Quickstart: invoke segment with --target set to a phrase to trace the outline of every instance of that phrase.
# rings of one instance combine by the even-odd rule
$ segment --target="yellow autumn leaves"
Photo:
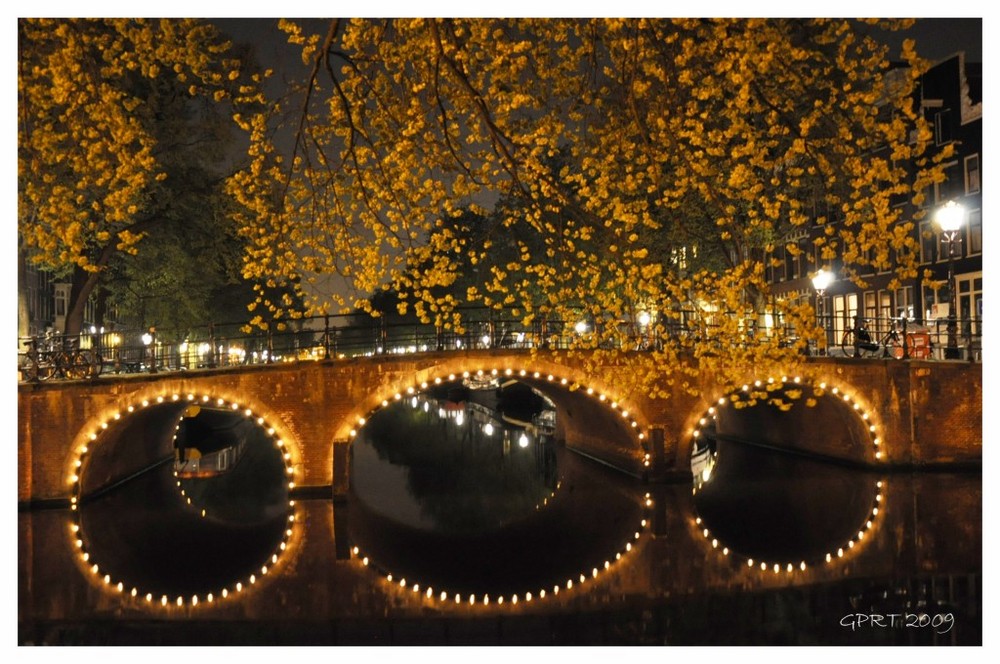
[[[798,343],[812,335],[808,303],[771,298],[764,268],[765,251],[818,221],[830,230],[815,243],[820,259],[846,256],[848,276],[869,264],[898,263],[900,276],[914,273],[914,239],[897,203],[939,179],[944,152],[931,154],[931,133],[912,104],[911,93],[923,66],[908,43],[906,75],[890,70],[884,49],[862,37],[846,21],[791,19],[453,19],[338,20],[315,34],[293,21],[279,21],[287,41],[302,48],[303,84],[263,109],[259,76],[245,71],[210,27],[198,21],[99,20],[21,20],[19,74],[19,226],[24,243],[41,262],[95,268],[101,247],[130,251],[141,246],[141,217],[149,184],[159,175],[155,141],[141,121],[144,100],[130,87],[133,77],[175,77],[188,92],[233,106],[232,117],[248,139],[247,165],[227,183],[245,244],[244,277],[257,283],[256,310],[276,319],[349,310],[386,285],[400,290],[403,306],[430,323],[461,327],[460,303],[515,309],[524,320],[583,318],[607,323],[578,343],[596,363],[625,361],[643,312],[665,345],[622,374],[620,390],[641,389],[643,372],[678,371],[677,380],[695,385],[678,358],[692,355],[724,375],[793,361],[795,348],[779,335],[762,333],[760,311],[799,329]],[[443,223],[470,212],[482,221],[468,232]],[[332,276],[352,286],[346,294],[320,288]],[[299,297],[282,300],[266,292],[287,287]]]
[[[251,166],[233,181],[233,191],[243,205],[243,230],[254,246],[245,264],[245,276],[296,288],[311,313],[349,309],[381,286],[393,285],[426,322],[455,325],[457,303],[448,287],[476,273],[477,283],[462,282],[461,295],[475,303],[516,308],[527,321],[539,316],[626,321],[628,325],[604,325],[606,339],[588,338],[590,346],[622,346],[621,329],[634,333],[637,312],[651,312],[662,338],[684,327],[682,338],[652,356],[650,371],[672,370],[681,351],[736,370],[788,362],[795,350],[773,334],[723,353],[718,350],[729,339],[747,338],[765,303],[775,317],[811,335],[808,304],[770,299],[762,261],[765,247],[820,219],[834,231],[819,240],[821,256],[845,255],[854,261],[847,273],[870,262],[899,262],[901,274],[912,270],[913,238],[892,196],[913,196],[913,186],[934,178],[938,154],[914,174],[907,169],[929,150],[929,133],[912,105],[911,92],[923,65],[908,45],[909,76],[891,76],[885,49],[858,35],[845,20],[791,20],[419,19],[366,21],[336,20],[325,34],[310,35],[294,22],[281,22],[290,42],[303,45],[303,59],[313,74],[298,100],[295,159],[281,163],[263,117],[251,123]],[[499,194],[517,202],[473,232],[476,242],[439,226],[465,209],[485,213]],[[356,288],[351,296],[332,295],[309,287],[312,272],[342,275]]]
[[[136,226],[148,204],[149,185],[167,176],[158,165],[156,140],[144,97],[153,80],[172,76],[192,95],[205,94],[218,103],[224,100],[237,106],[263,101],[258,86],[226,87],[239,76],[239,61],[223,56],[229,46],[210,25],[195,20],[97,19],[18,19],[18,225],[21,247],[32,261],[58,271],[73,265],[92,272],[102,270],[113,251],[136,252],[144,233]]]

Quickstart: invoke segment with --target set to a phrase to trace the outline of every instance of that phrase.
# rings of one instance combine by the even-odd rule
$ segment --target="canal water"
[[[691,455],[691,483],[648,484],[575,453],[560,440],[555,405],[524,384],[471,386],[454,383],[398,401],[374,414],[359,431],[350,451],[350,494],[341,498],[288,486],[284,452],[267,432],[224,408],[161,406],[137,422],[116,425],[129,444],[162,446],[160,461],[94,483],[76,508],[49,506],[19,511],[19,642],[173,644],[524,643],[589,644],[977,644],[982,642],[981,475],[966,473],[880,473],[707,435]]]

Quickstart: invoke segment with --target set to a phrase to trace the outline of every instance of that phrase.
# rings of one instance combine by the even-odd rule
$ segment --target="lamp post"
[[[954,269],[955,245],[961,242],[959,231],[964,222],[965,210],[961,205],[949,200],[945,205],[938,209],[935,215],[935,220],[942,231],[942,241],[948,244],[948,273],[949,309],[947,327],[947,345],[945,352],[945,359],[957,359],[959,355],[957,341],[957,320],[956,316],[957,298]]]
[[[651,316],[647,311],[643,310],[638,314],[637,319],[639,326],[639,338],[637,344],[636,344],[638,348],[644,348],[650,340],[651,335],[649,326],[651,322]]]
[[[824,268],[818,271],[811,279],[814,288],[816,292],[816,307],[815,307],[817,318],[824,333],[824,341],[826,341],[826,327],[821,316],[820,311],[823,296],[826,290],[832,282],[834,277],[833,273]]]
[[[150,327],[148,332],[142,335],[141,339],[145,347],[151,347],[150,364],[150,373],[157,373],[156,362],[156,340],[155,336],[156,332],[155,327]]]

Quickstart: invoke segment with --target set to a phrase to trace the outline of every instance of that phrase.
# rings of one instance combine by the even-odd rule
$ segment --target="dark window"
[[[952,141],[951,114],[950,109],[944,109],[937,112],[934,117],[935,133],[936,144],[941,145]]]
[[[980,178],[979,155],[977,154],[965,158],[965,194],[972,194],[980,192]]]

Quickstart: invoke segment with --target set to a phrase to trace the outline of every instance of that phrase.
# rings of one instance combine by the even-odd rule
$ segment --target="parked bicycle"
[[[845,331],[841,340],[841,347],[846,357],[877,357],[881,350],[881,357],[903,358],[903,350],[905,342],[905,336],[898,331],[894,321],[887,332],[880,338],[874,338],[868,329],[866,321],[859,315],[854,315],[853,326]]]
[[[47,333],[43,338],[32,337],[25,341],[26,351],[19,361],[22,380],[31,382],[47,380],[51,378],[81,379],[98,377],[103,369],[103,358],[97,348],[83,349],[78,348],[79,338],[64,337],[61,344],[56,342],[53,335]]]

